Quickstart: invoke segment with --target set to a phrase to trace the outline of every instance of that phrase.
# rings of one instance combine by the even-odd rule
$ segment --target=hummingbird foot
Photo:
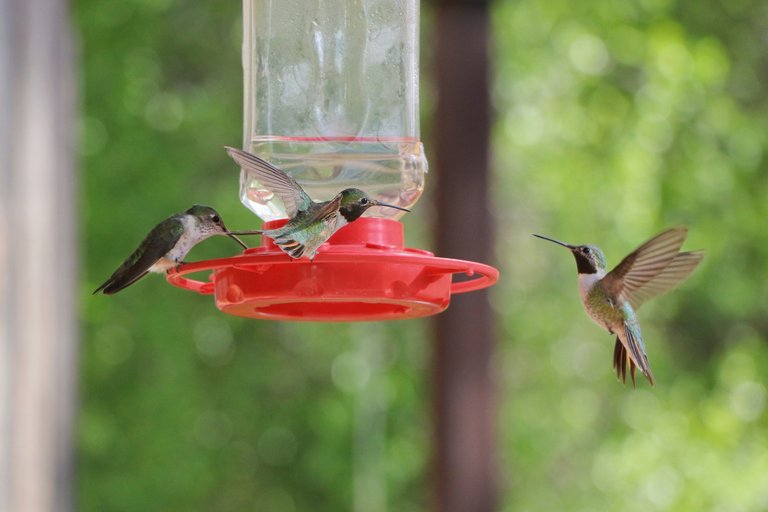
[[[175,265],[173,266],[173,270],[177,272],[179,271],[181,266],[184,265],[188,264],[188,262],[183,260],[177,260]],[[171,269],[167,270],[170,271],[170,270]]]

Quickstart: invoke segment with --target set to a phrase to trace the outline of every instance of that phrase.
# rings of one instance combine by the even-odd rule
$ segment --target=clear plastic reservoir
[[[244,35],[243,62],[245,74],[245,148],[278,166],[296,179],[314,200],[328,200],[346,187],[361,188],[375,199],[406,208],[412,207],[422,193],[427,165],[419,135],[418,57],[419,0],[244,0]],[[266,221],[286,217],[282,203],[244,170],[240,180],[240,194],[243,204]],[[398,218],[403,211],[385,208],[372,208],[367,215]]]

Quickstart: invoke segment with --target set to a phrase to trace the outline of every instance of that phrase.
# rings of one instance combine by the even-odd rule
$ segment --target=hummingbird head
[[[212,207],[201,205],[194,205],[184,212],[189,215],[195,218],[197,231],[206,238],[213,235],[225,235],[230,237],[245,249],[249,248],[241,240],[227,229],[217,211]]]
[[[580,245],[576,246],[537,234],[534,234],[536,237],[553,242],[567,248],[571,251],[575,258],[577,266],[577,270],[579,274],[587,274],[604,273],[606,269],[607,265],[606,259],[604,253],[597,247],[593,245]]]
[[[411,212],[408,209],[385,203],[372,199],[362,190],[354,188],[349,188],[344,190],[340,193],[341,197],[340,214],[349,222],[356,220],[366,211],[371,207],[375,206],[379,206],[397,209],[402,211]]]

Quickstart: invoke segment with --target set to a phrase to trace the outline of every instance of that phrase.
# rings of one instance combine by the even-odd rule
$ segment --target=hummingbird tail
[[[636,366],[627,353],[619,338],[617,336],[614,350],[613,363],[613,367],[616,371],[617,375],[617,380],[626,385],[626,381],[627,365],[630,369],[630,375],[633,386],[633,388],[636,388],[636,380],[635,376],[636,370]]]
[[[299,259],[303,257],[307,249],[306,245],[298,241],[286,236],[287,237],[279,237],[273,238],[273,242],[284,252],[294,259]]]
[[[613,368],[616,370],[617,378],[621,383],[626,383],[627,368],[629,367],[630,377],[634,388],[636,388],[636,371],[638,366],[630,355],[619,337],[617,336],[615,344],[613,360]],[[641,367],[640,370],[652,386],[656,383],[646,359],[644,357],[645,363],[645,369]]]
[[[149,272],[145,271],[136,275],[129,275],[113,276],[96,289],[93,293],[94,295],[100,292],[106,295],[111,295],[120,291],[134,283]]]

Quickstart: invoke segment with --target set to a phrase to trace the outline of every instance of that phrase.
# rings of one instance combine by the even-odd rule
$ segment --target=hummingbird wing
[[[240,167],[256,176],[261,185],[278,196],[285,207],[287,215],[292,218],[300,211],[305,210],[312,204],[312,200],[299,184],[290,176],[270,163],[255,155],[232,147],[224,147],[229,155],[237,162]]]
[[[643,303],[652,298],[662,294],[672,289],[689,276],[702,260],[704,256],[703,252],[699,251],[686,252],[678,253],[669,265],[658,274],[639,288],[627,294],[627,299],[636,311]]]
[[[274,230],[265,231],[263,234],[271,238],[276,245],[294,259],[298,259],[305,255],[313,258],[317,250],[337,229],[338,214],[341,204],[341,197],[340,193],[333,199],[324,203],[314,203],[315,207],[301,212],[284,226]]]
[[[686,237],[687,229],[682,226],[665,231],[646,242],[624,258],[620,263],[603,278],[604,285],[609,292],[615,296],[619,296],[631,302],[631,297],[656,277],[660,275],[675,259]]]
[[[159,224],[148,234],[138,247],[103,284],[98,287],[92,294],[102,292],[107,295],[114,294],[132,284],[145,275],[154,264],[174,247],[184,232],[184,227],[178,216],[172,216]]]

